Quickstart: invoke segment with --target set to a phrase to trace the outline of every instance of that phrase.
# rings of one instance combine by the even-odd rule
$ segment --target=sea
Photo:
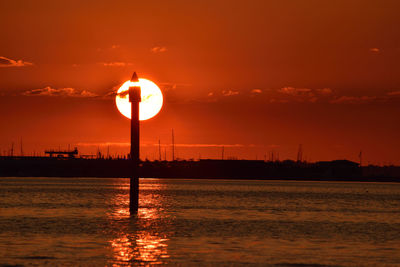
[[[129,179],[88,178],[0,178],[0,266],[141,266],[158,265],[181,266],[345,266],[400,266],[400,184],[392,183],[278,181],[190,179],[140,179],[140,208],[137,216],[129,216]]]

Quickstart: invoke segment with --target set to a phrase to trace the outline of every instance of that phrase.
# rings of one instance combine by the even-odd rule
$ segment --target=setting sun
[[[139,81],[139,85],[141,88],[141,101],[139,105],[139,120],[146,120],[151,118],[158,114],[162,107],[163,103],[163,97],[162,93],[160,89],[156,84],[151,81],[146,79],[140,78]],[[118,110],[126,117],[130,119],[131,117],[131,104],[129,101],[129,95],[128,93],[129,89],[134,83],[130,81],[127,81],[118,89],[116,99],[115,99]]]

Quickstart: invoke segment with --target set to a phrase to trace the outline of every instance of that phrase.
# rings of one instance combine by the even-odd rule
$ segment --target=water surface
[[[334,266],[384,265],[389,266],[400,265],[400,184],[376,183],[253,181],[158,179],[140,179],[140,209],[137,218],[130,218],[128,211],[128,201],[129,179],[65,178],[0,178],[0,265],[91,265],[104,266],[161,264],[178,265],[245,265],[296,266],[307,264]]]

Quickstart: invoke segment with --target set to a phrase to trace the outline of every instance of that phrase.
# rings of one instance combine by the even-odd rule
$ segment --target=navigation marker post
[[[129,87],[129,101],[131,104],[131,143],[130,156],[132,164],[131,170],[130,185],[130,202],[129,207],[131,215],[138,213],[139,203],[139,170],[140,158],[139,154],[140,150],[140,141],[139,137],[140,132],[139,113],[139,104],[141,101],[141,89],[139,85],[139,80],[136,72],[134,72],[130,81],[135,84]]]

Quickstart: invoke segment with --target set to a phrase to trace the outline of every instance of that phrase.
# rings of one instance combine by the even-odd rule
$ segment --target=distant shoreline
[[[140,177],[140,179],[161,179],[184,180],[216,180],[239,181],[272,181],[289,182],[293,181],[306,182],[329,182],[360,183],[400,183],[400,178],[380,178],[366,179],[362,178],[350,180],[346,178],[325,178],[317,179],[295,178],[217,178],[199,177],[195,178],[187,177]],[[129,177],[110,177],[80,176],[18,176],[0,176],[0,178],[33,178],[31,179],[40,178],[51,178],[72,179],[76,178],[95,179],[116,179],[118,178],[129,179]]]
[[[140,177],[146,178],[197,179],[257,180],[317,181],[338,181],[361,182],[400,182],[400,167],[394,166],[387,167],[371,166],[359,167],[358,163],[345,160],[328,161],[311,163],[286,160],[273,162],[257,160],[207,160],[195,161],[141,161]],[[64,159],[45,157],[0,157],[0,177],[86,177],[109,178],[128,178],[132,175],[131,161],[124,159]]]

